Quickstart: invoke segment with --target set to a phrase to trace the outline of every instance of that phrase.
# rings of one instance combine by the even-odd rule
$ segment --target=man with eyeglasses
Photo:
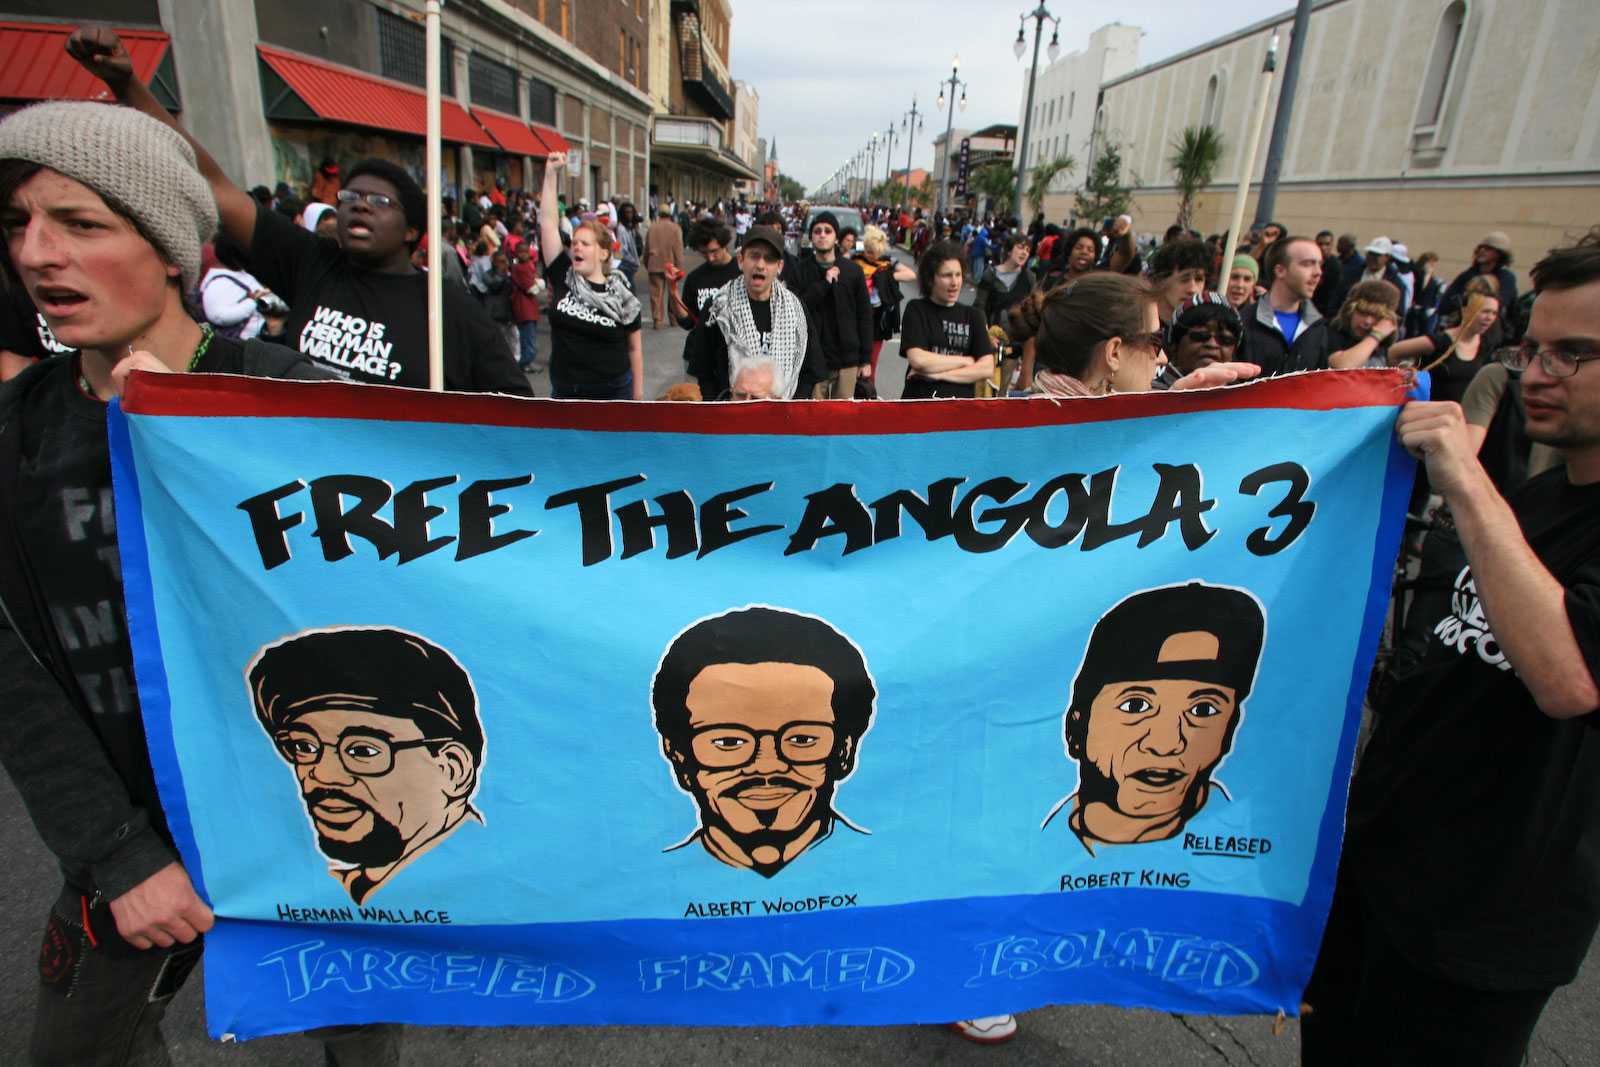
[[[483,760],[484,739],[471,678],[451,653],[416,635],[387,628],[337,628],[301,632],[264,647],[245,670],[256,715],[280,757],[292,767],[321,851],[331,861],[330,874],[342,884],[355,903],[362,904],[395,875],[470,821],[483,821],[472,803]]]
[[[713,222],[698,222],[691,231],[690,247],[705,257],[705,262],[690,272],[684,280],[682,296],[670,286],[668,292],[673,317],[685,330],[691,330],[700,322],[717,291],[741,273],[731,250],[734,233],[726,224]]]
[[[1429,479],[1449,510],[1429,537],[1456,541],[1448,595],[1418,599],[1405,625],[1418,650],[1395,668],[1352,789],[1340,878],[1316,970],[1307,992],[1301,1058],[1308,1065],[1360,1062],[1518,1064],[1552,991],[1576,977],[1600,922],[1600,611],[1600,366],[1600,237],[1599,226],[1577,245],[1553,251],[1531,271],[1537,296],[1525,342],[1502,359],[1519,372],[1527,438],[1560,449],[1565,461],[1501,497],[1476,455],[1476,439],[1455,402],[1408,402],[1396,423],[1400,442],[1427,465]]]
[[[427,277],[412,264],[411,255],[427,230],[426,199],[418,183],[401,167],[384,159],[364,159],[349,170],[336,197],[338,242],[324,241],[275,212],[260,207],[168,113],[133,73],[130,57],[117,35],[106,27],[84,27],[68,38],[67,51],[92,74],[104,80],[119,103],[135,108],[179,131],[190,143],[216,202],[222,233],[248,251],[252,274],[291,305],[285,343],[347,380],[422,388],[429,387]],[[501,329],[463,287],[443,287],[444,387],[450,390],[533,395],[527,379],[517,365]]]
[[[834,809],[836,788],[854,772],[860,743],[872,720],[877,693],[862,651],[836,628],[816,617],[770,607],[748,607],[698,621],[672,639],[652,683],[654,722],[678,787],[695,799],[700,824],[690,836],[665,851],[693,848],[726,865],[771,877],[809,850],[836,836],[855,839],[862,831]]]

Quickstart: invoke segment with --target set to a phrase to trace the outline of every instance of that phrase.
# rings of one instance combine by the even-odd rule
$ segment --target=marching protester
[[[672,316],[684,329],[691,330],[701,321],[706,309],[719,289],[740,275],[741,269],[732,254],[733,230],[725,224],[712,221],[695,223],[690,235],[690,247],[704,257],[705,261],[684,278],[681,296],[675,286],[668,287]]]
[[[1261,367],[1263,376],[1324,368],[1329,351],[1327,324],[1310,300],[1322,276],[1322,255],[1312,239],[1291,235],[1270,246],[1262,267],[1268,285],[1267,294],[1240,311],[1245,330],[1244,357]]]
[[[1242,323],[1236,310],[1220,295],[1214,292],[1203,292],[1190,297],[1179,306],[1167,331],[1165,346],[1167,361],[1151,383],[1155,389],[1171,389],[1187,376],[1212,365],[1232,363],[1237,355],[1243,332]]]
[[[817,323],[820,346],[829,368],[828,378],[815,387],[815,399],[853,399],[859,370],[871,367],[871,351],[874,338],[870,301],[861,267],[838,253],[839,222],[833,212],[822,211],[811,221],[809,234],[812,244],[810,252],[800,258],[796,289]]]
[[[532,241],[525,240],[516,250],[516,260],[510,271],[512,313],[518,336],[518,367],[526,373],[534,368],[538,352],[538,327],[540,315],[540,299],[545,287],[539,272]]]
[[[1095,269],[1099,250],[1099,240],[1094,231],[1086,227],[1079,227],[1059,237],[1053,249],[1053,254],[1047,266],[1042,267],[1043,276],[1039,286],[1048,289],[1071,282]]]
[[[1428,250],[1416,259],[1414,278],[1415,297],[1407,316],[1406,333],[1413,336],[1430,333],[1436,328],[1443,287],[1437,274],[1438,255]]]
[[[349,168],[337,195],[338,243],[324,241],[271,211],[263,211],[249,194],[232,183],[212,157],[179,126],[132,71],[131,59],[116,33],[102,26],[75,30],[66,44],[70,54],[107,85],[118,100],[174,128],[190,143],[215,200],[222,234],[247,249],[253,274],[290,306],[286,332],[291,343],[319,364],[350,380],[424,388],[428,386],[427,278],[412,265],[410,254],[426,229],[425,198],[419,186],[402,168],[385,160],[367,159]],[[483,309],[460,288],[443,286],[445,388],[532,395],[526,377],[518,370],[502,334]]]
[[[749,230],[737,258],[739,274],[713,294],[685,343],[685,360],[705,399],[804,399],[828,371],[814,321],[802,300],[778,281],[784,254],[783,234],[771,227],[756,225]],[[711,224],[726,232],[725,224]]]
[[[1030,254],[1028,239],[1024,236],[1015,234],[1006,238],[1002,246],[1001,262],[987,268],[977,282],[978,300],[982,302],[986,320],[991,323],[1001,321],[1001,316],[1012,306],[1027,296],[1035,286],[1035,278],[1026,265]]]
[[[919,290],[925,295],[907,303],[901,317],[901,354],[908,360],[903,399],[930,399],[973,398],[975,384],[989,379],[994,371],[994,346],[982,308],[959,303],[965,276],[965,260],[959,245],[948,241],[932,244],[919,262],[917,272]]]
[[[1500,325],[1501,306],[1493,280],[1488,278],[1475,278],[1465,287],[1466,303],[1463,321],[1457,326],[1395,343],[1389,349],[1390,362],[1399,365],[1412,364],[1429,368],[1432,378],[1431,398],[1435,400],[1461,402],[1474,377],[1487,365],[1498,347],[1503,335]]]
[[[1510,268],[1513,258],[1511,242],[1504,232],[1492,231],[1485,236],[1473,250],[1470,265],[1456,276],[1444,291],[1440,307],[1440,314],[1449,315],[1459,311],[1464,301],[1467,283],[1475,277],[1485,277],[1493,281],[1502,307],[1509,309],[1517,304],[1517,281]]]
[[[1397,337],[1400,293],[1388,282],[1376,280],[1361,282],[1351,289],[1344,303],[1328,326],[1330,352],[1327,362],[1331,369],[1351,369],[1365,366],[1380,367],[1387,365],[1383,348]],[[1391,349],[1388,358],[1394,358]]]
[[[664,328],[665,317],[672,311],[668,299],[669,285],[668,270],[681,275],[683,268],[683,231],[670,213],[657,216],[645,232],[644,261],[649,278],[652,322],[655,329]],[[541,203],[541,210],[551,194],[547,191]],[[547,176],[547,190],[550,184]]]
[[[213,372],[284,378],[322,379],[332,375],[290,348],[224,337],[189,316],[182,296],[198,279],[202,244],[217,226],[217,207],[188,142],[176,130],[132,109],[88,102],[58,102],[29,107],[0,121],[0,205],[7,286],[24,288],[71,355],[42,361],[0,388],[0,607],[0,666],[6,679],[8,728],[0,738],[0,758],[65,879],[45,923],[51,965],[42,968],[29,1055],[40,1063],[166,1062],[160,1019],[196,964],[213,917],[179,861],[157,794],[133,677],[115,522],[105,404],[120,393],[131,370]],[[390,1064],[398,1056],[401,1030],[391,1027],[344,1028],[324,1036],[330,1064]]]
[[[1240,253],[1235,255],[1228,274],[1224,296],[1227,302],[1236,312],[1241,310],[1256,299],[1256,285],[1259,274],[1259,266],[1256,260],[1246,254]]]
[[[1211,255],[1202,241],[1179,237],[1158,247],[1149,258],[1149,280],[1158,298],[1158,311],[1163,324],[1169,324],[1177,307],[1190,297],[1204,291]]]
[[[864,378],[874,379],[883,343],[896,335],[900,325],[900,311],[904,300],[899,282],[916,280],[916,271],[890,258],[887,235],[878,226],[868,226],[863,237],[863,250],[857,258],[867,282],[873,313],[873,338],[870,365],[860,372]]]
[[[1531,272],[1537,296],[1525,339],[1506,358],[1520,376],[1526,436],[1563,452],[1565,463],[1530,479],[1507,500],[1499,494],[1475,454],[1476,441],[1457,403],[1408,402],[1395,425],[1400,442],[1425,464],[1430,483],[1448,507],[1457,579],[1432,598],[1414,604],[1407,618],[1422,644],[1421,656],[1393,679],[1353,781],[1337,887],[1302,1019],[1302,1062],[1310,1066],[1358,1063],[1469,1063],[1495,1067],[1525,1063],[1529,1040],[1551,994],[1575,978],[1600,922],[1600,618],[1600,379],[1591,368],[1600,331],[1600,234],[1598,229],[1574,246],[1551,251]]]
[[[1386,281],[1395,287],[1402,295],[1401,312],[1403,317],[1406,307],[1404,301],[1405,285],[1394,262],[1394,244],[1387,236],[1380,236],[1373,239],[1366,247],[1364,265],[1357,281]]]
[[[540,243],[550,297],[549,316],[552,339],[550,370],[553,397],[598,400],[642,400],[644,387],[640,303],[622,275],[611,268],[612,238],[609,230],[597,221],[581,222],[573,231],[570,252],[563,249],[556,207],[556,184],[565,163],[565,153],[553,153],[547,158],[539,213]]]

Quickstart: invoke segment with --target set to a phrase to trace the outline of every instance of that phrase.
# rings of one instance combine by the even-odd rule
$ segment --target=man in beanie
[[[1078,763],[1078,787],[1046,816],[1045,826],[1070,803],[1067,823],[1091,855],[1099,846],[1165,840],[1178,835],[1212,797],[1214,771],[1230,750],[1256,676],[1264,639],[1265,619],[1261,604],[1247,591],[1197,582],[1136,592],[1116,605],[1096,623],[1076,677],[1064,722],[1067,754]]]
[[[352,627],[301,632],[262,648],[245,672],[257,718],[283,760],[293,769],[320,850],[331,860],[330,873],[359,905],[420,856],[438,846],[464,824],[483,821],[471,802],[478,785],[485,743],[471,677],[449,652],[418,636],[392,629]]]
[[[870,300],[863,271],[855,262],[838,254],[839,223],[833,212],[822,211],[810,222],[811,249],[800,258],[794,288],[804,302],[818,328],[820,346],[829,371],[829,379],[818,383],[813,392],[814,399],[854,399],[856,380],[862,366],[870,367],[873,338]]]
[[[1253,257],[1243,253],[1235,255],[1230,268],[1225,288],[1224,296],[1227,302],[1236,312],[1241,310],[1256,299],[1255,289],[1259,273],[1259,265]]]
[[[44,842],[56,857],[65,883],[47,918],[31,1052],[36,1063],[104,1062],[109,1034],[120,1034],[130,1056],[155,1059],[162,1053],[159,1023],[168,1003],[200,957],[200,937],[212,924],[211,912],[192,887],[164,822],[147,750],[134,680],[113,502],[105,402],[120,393],[130,371],[197,371],[308,379],[329,376],[289,348],[217,336],[187,315],[182,298],[200,270],[202,244],[216,228],[216,207],[189,144],[173,129],[131,109],[90,102],[54,102],[23,109],[0,121],[0,212],[4,216],[6,286],[27,293],[60,344],[78,350],[44,360],[0,387],[0,609],[0,678],[4,679],[7,729],[0,733],[0,757]],[[397,1031],[331,1039],[343,1062],[359,1062],[362,1050],[396,1050]]]
[[[188,141],[214,202],[223,233],[249,252],[251,273],[292,307],[285,331],[290,343],[322,366],[349,380],[424,388],[428,386],[427,278],[411,262],[411,253],[427,229],[426,202],[421,188],[401,167],[382,159],[366,159],[349,168],[337,193],[338,243],[322,240],[273,212],[261,210],[250,195],[232,183],[208,153],[185,133],[132,72],[131,60],[117,35],[106,27],[86,27],[71,34],[66,50],[90,72],[104,80],[118,101],[170,126]],[[443,290],[445,389],[532,395],[527,378],[517,367],[502,331],[463,288],[446,285]]]

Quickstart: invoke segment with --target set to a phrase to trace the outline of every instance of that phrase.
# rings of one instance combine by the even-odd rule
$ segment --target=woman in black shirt
[[[643,400],[643,382],[640,304],[622,273],[611,271],[612,236],[606,226],[587,221],[574,228],[570,253],[563,249],[559,224],[557,182],[566,154],[553,152],[547,159],[539,211],[540,241],[551,296],[550,313],[552,340],[551,375],[554,398],[613,400]]]
[[[902,396],[906,399],[952,398],[973,398],[975,384],[992,377],[994,348],[982,310],[959,303],[965,272],[961,249],[952,242],[937,242],[924,253],[918,264],[918,284],[925,296],[907,303],[901,318],[901,352],[910,363]]]

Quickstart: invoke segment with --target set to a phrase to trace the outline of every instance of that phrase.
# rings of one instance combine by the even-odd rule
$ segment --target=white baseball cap
[[[1366,253],[1370,254],[1374,253],[1387,256],[1393,256],[1394,246],[1390,239],[1385,236],[1380,236],[1373,239],[1365,249]]]
[[[1406,245],[1399,243],[1393,243],[1390,255],[1396,261],[1402,263],[1410,263],[1409,253]]]

